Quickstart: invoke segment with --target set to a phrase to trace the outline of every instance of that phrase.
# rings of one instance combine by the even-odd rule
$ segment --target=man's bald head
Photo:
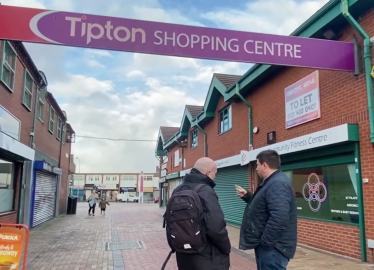
[[[211,159],[207,157],[203,157],[199,159],[195,162],[194,168],[198,170],[203,174],[206,175],[213,180],[214,180],[215,176],[217,172],[217,166],[214,160]]]

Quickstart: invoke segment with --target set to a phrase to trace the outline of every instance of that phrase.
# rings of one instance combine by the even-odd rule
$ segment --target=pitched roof
[[[160,128],[162,136],[164,140],[164,142],[166,142],[179,131],[179,127],[169,127],[161,126]]]
[[[188,110],[192,117],[193,118],[195,118],[198,114],[202,112],[204,108],[204,106],[188,105],[186,105],[187,110]]]
[[[214,73],[213,76],[215,76],[218,80],[222,82],[223,86],[224,84],[227,89],[230,87],[242,77],[241,75],[236,75],[224,74]]]

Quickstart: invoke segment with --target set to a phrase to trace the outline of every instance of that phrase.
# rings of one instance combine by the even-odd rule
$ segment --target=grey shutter
[[[57,183],[57,179],[55,175],[50,174],[38,171],[37,170],[36,177],[35,198],[34,202],[33,221],[33,227],[37,226],[49,220],[54,218],[55,214]]]

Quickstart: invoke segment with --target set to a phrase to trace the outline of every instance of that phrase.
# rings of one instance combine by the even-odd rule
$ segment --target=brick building
[[[85,200],[91,193],[95,186],[100,186],[100,191],[103,191],[102,194],[113,194],[115,199],[117,193],[127,193],[131,196],[139,196],[140,179],[141,173],[77,173],[72,175],[72,179],[70,187],[71,194],[78,197],[81,200]],[[159,173],[149,173],[143,172],[143,201],[151,201],[159,196],[159,189],[158,185],[159,179]],[[158,166],[155,171],[158,171]]]
[[[373,263],[372,246],[367,244],[369,239],[374,239],[371,211],[374,170],[372,165],[374,136],[373,87],[370,71],[372,65],[370,43],[368,39],[374,35],[374,2],[362,0],[348,1],[336,1],[332,0],[296,30],[292,35],[305,37],[353,42],[357,44],[358,59],[355,73],[304,68],[263,65],[257,64],[241,77],[218,74],[214,74],[202,112],[193,118],[185,112],[183,119],[188,119],[189,126],[182,124],[177,132],[167,141],[159,141],[156,150],[156,156],[168,155],[168,162],[163,166],[168,168],[164,184],[169,185],[169,195],[173,188],[168,184],[175,179],[180,179],[188,172],[196,159],[204,155],[216,160],[218,167],[216,190],[228,224],[240,225],[245,205],[237,198],[234,188],[236,184],[253,190],[258,184],[259,180],[255,171],[256,165],[256,156],[261,150],[274,149],[280,153],[282,160],[282,171],[290,176],[297,200],[299,220],[298,231],[299,243],[359,259]],[[305,111],[296,110],[292,111],[291,102],[301,99],[312,102],[299,107]],[[171,163],[171,159],[183,152],[185,160],[179,159],[184,166]],[[195,130],[198,130],[198,145],[193,148],[191,144]],[[343,16],[344,4],[348,5],[350,13]],[[360,35],[361,29],[367,34]],[[368,37],[364,43],[362,36]],[[370,60],[363,61],[363,56]]]
[[[0,41],[0,48],[0,101],[0,109],[1,113],[0,122],[0,157],[1,168],[0,175],[0,195],[1,199],[0,214],[0,222],[9,223],[23,223],[32,228],[62,213],[66,212],[68,191],[68,179],[71,150],[71,143],[74,138],[74,131],[67,121],[66,113],[62,111],[52,94],[47,91],[48,83],[45,74],[38,70],[24,46],[21,42]]]

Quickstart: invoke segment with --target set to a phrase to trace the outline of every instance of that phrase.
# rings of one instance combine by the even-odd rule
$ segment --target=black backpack
[[[199,197],[198,193],[205,184],[197,184],[194,189],[181,190],[183,186],[189,186],[185,184],[179,188],[181,189],[172,195],[168,201],[164,217],[163,227],[166,228],[166,232],[167,240],[171,250],[162,267],[161,270],[164,270],[168,261],[173,253],[175,252],[192,254],[201,252],[206,247],[206,241],[203,202]]]

